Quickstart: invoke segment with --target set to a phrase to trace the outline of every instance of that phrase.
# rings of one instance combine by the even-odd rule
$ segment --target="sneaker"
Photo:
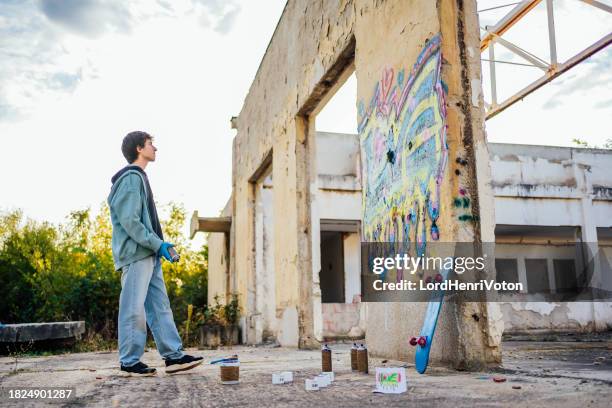
[[[149,367],[145,364],[141,362],[139,362],[134,365],[128,367],[121,365],[120,369],[123,373],[127,373],[129,377],[130,376],[152,376],[156,375],[156,369]]]
[[[196,357],[188,355],[184,355],[184,356],[178,359],[169,359],[165,360],[166,369],[166,373],[173,373],[188,370],[193,368],[199,365],[203,362],[203,357]]]

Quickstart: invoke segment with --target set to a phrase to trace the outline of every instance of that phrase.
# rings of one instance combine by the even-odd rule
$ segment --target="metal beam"
[[[556,37],[555,33],[554,18],[553,4],[552,0],[547,0],[546,6],[547,10],[548,27],[549,41],[550,55],[551,61],[550,63],[553,67],[557,65],[558,61],[557,60]]]
[[[528,53],[519,47],[508,41],[499,36],[495,35],[495,41],[510,51],[530,62],[535,66],[539,68],[544,71],[548,70],[550,66],[546,62],[539,58],[533,55]]]
[[[494,42],[491,42],[489,46],[489,60],[490,72],[491,94],[491,105],[496,107],[497,103],[497,95],[496,74],[495,59],[494,46]]]
[[[496,35],[500,36],[508,30],[526,14],[540,3],[541,0],[525,0],[509,11],[494,27],[485,27],[488,33],[481,41],[481,52],[487,48]]]
[[[612,13],[612,7],[609,6],[600,2],[601,1],[591,0],[580,0],[583,1],[585,3],[600,9],[609,13]]]
[[[524,88],[508,99],[497,106],[491,106],[491,108],[486,115],[486,119],[490,119],[521,99],[538,89],[545,84],[551,81],[560,75],[591,56],[600,50],[608,46],[612,41],[612,33],[607,35],[571,58],[564,63],[550,69],[547,74]]]
[[[501,36],[539,4],[541,0],[523,0],[494,25],[484,27],[485,33],[481,41],[481,53],[489,47],[489,55],[491,90],[491,102],[485,101],[486,119],[490,119],[510,106],[554,79],[607,46],[612,42],[612,33],[605,36],[563,63],[559,63],[558,59],[554,15],[553,0],[546,0],[546,9],[548,24],[548,37],[550,56],[550,63],[536,56],[503,38]],[[495,69],[495,64],[502,61],[495,61],[494,43],[501,45],[545,72],[543,76],[525,87],[498,105],[497,84],[498,79]],[[606,12],[612,13],[612,8],[598,0],[580,0],[583,2]]]

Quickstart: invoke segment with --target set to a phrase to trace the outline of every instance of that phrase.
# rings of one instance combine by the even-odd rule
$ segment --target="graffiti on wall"
[[[440,189],[445,172],[447,160],[445,89],[440,75],[441,65],[440,36],[436,35],[426,43],[411,71],[406,75],[403,69],[395,75],[394,69],[386,68],[367,105],[360,101],[358,105],[363,188],[362,193],[363,240],[367,242],[391,242],[406,245],[413,243],[418,254],[424,254],[426,240],[439,240],[440,233],[437,224],[440,208]]]

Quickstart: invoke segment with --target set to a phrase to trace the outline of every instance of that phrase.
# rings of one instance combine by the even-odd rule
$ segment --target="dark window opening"
[[[555,279],[556,291],[558,293],[572,293],[577,291],[577,280],[575,263],[573,259],[554,259],[553,262]]]
[[[321,269],[319,277],[320,278],[321,298],[322,303],[344,303],[345,299],[344,286],[344,264],[343,241],[343,236],[342,232],[321,232]]]
[[[504,281],[508,283],[519,283],[518,272],[517,259],[499,259],[499,258],[495,260],[496,276],[496,281],[500,282]],[[505,292],[519,292],[517,291],[502,291]]]
[[[527,287],[529,293],[550,293],[550,287],[548,277],[547,259],[526,259],[525,263],[527,279]]]

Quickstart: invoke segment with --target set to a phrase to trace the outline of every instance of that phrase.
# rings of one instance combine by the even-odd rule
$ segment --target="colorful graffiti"
[[[387,375],[383,373],[378,374],[378,379],[381,385],[386,385],[386,386],[399,384],[401,380],[401,373],[392,373]]]
[[[472,211],[470,198],[467,197],[467,192],[465,188],[459,188],[459,196],[453,199],[453,204],[457,212],[464,212],[461,214],[459,214],[457,218],[461,221],[477,221],[479,220],[478,216],[472,215]]]
[[[431,240],[438,240],[440,236],[437,224],[440,208],[440,189],[448,158],[448,149],[446,139],[446,127],[445,88],[440,76],[441,66],[440,35],[428,40],[407,78],[402,69],[395,77],[393,69],[385,69],[380,80],[375,87],[372,98],[367,106],[361,101],[358,106],[360,143],[361,147],[363,190],[362,194],[363,238],[365,242],[392,242],[404,245],[415,244],[418,255],[423,255],[428,234]]]

